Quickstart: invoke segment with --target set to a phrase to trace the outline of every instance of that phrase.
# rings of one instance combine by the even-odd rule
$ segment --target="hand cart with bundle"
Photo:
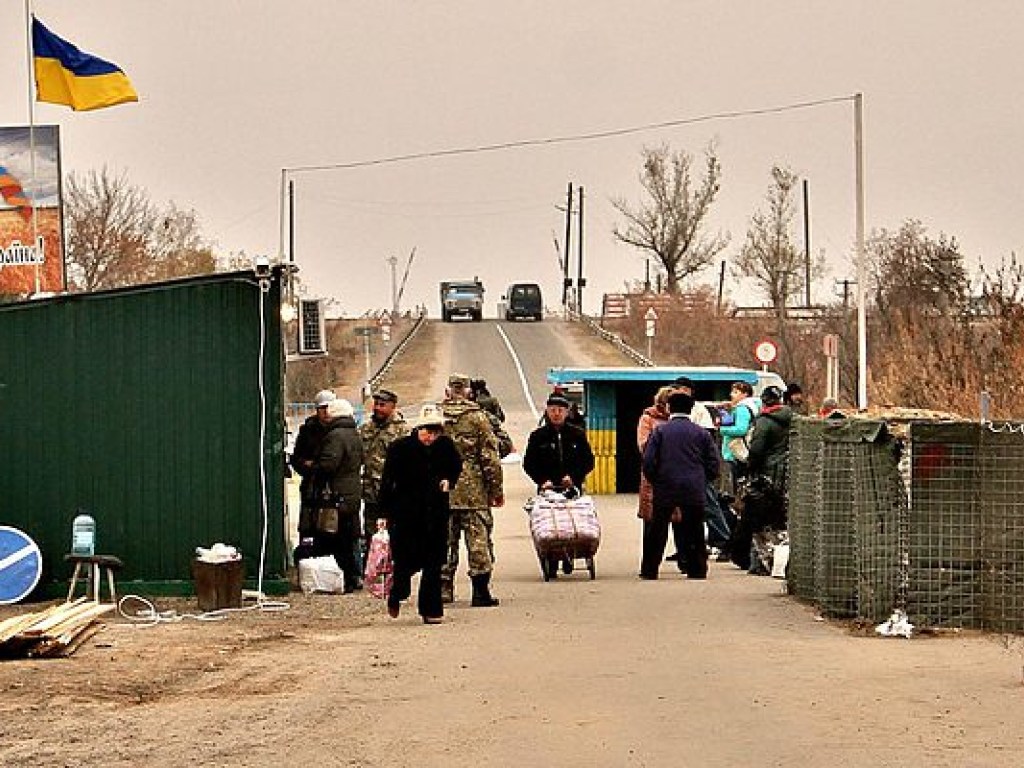
[[[565,563],[564,570],[571,573],[573,560],[584,560],[592,580],[596,578],[594,558],[600,542],[601,529],[592,497],[584,495],[574,498],[552,491],[546,491],[528,501],[526,508],[529,514],[531,534],[545,582],[556,577],[559,563]]]

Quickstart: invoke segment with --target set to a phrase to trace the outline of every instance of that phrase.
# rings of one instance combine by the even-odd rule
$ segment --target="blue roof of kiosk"
[[[758,381],[758,374],[756,370],[727,366],[674,366],[632,367],[556,367],[548,369],[547,382],[553,385],[593,381],[624,381],[669,382],[680,376],[687,376],[695,381],[745,381],[755,385]]]

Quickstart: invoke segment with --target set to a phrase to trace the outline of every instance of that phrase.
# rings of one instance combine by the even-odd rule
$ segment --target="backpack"
[[[492,429],[498,441],[498,446],[499,458],[504,458],[513,452],[514,446],[511,438],[505,430],[501,422],[496,415],[488,411],[484,411],[487,415]]]

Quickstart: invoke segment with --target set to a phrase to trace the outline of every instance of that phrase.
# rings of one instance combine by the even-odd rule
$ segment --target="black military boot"
[[[471,603],[471,607],[493,607],[499,605],[499,600],[491,595],[489,589],[490,573],[480,574],[471,577],[473,592]]]

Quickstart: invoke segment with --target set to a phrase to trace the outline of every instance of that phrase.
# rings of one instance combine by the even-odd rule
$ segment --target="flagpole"
[[[25,0],[26,36],[27,41],[28,97],[30,164],[30,183],[31,193],[28,197],[31,207],[31,214],[32,236],[31,248],[36,249],[38,240],[38,226],[36,200],[37,193],[34,112],[34,99],[33,88],[34,76],[32,34],[32,19],[31,0]],[[40,265],[39,260],[44,253],[41,247],[36,254],[34,261],[34,293],[38,294],[41,289]]]

